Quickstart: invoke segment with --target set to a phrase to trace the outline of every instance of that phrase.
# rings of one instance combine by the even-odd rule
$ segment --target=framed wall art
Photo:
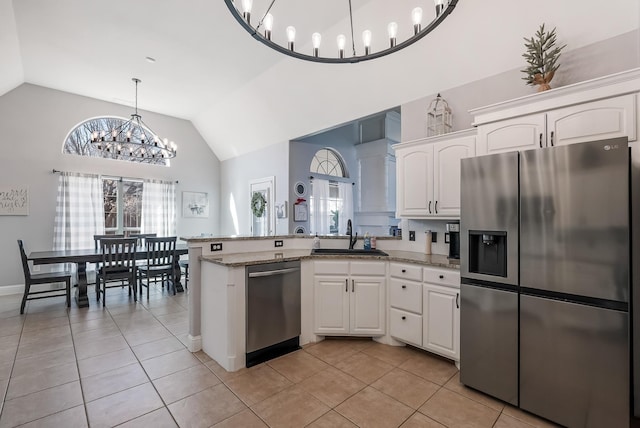
[[[209,207],[208,194],[204,192],[200,192],[182,191],[182,217],[201,218],[209,218]]]
[[[27,185],[16,185],[14,186],[4,186],[0,187],[0,215],[29,215],[29,193]]]

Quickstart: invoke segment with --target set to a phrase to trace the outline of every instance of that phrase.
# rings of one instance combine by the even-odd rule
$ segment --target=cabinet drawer
[[[390,275],[393,277],[417,281],[422,281],[422,267],[415,265],[404,264],[392,263],[390,265]]]
[[[458,288],[460,287],[460,275],[459,271],[448,269],[424,268],[424,282],[428,282],[434,284],[441,285]]]
[[[333,275],[339,275],[348,276],[349,272],[349,262],[333,260],[315,260],[314,263],[314,274]]]
[[[367,261],[360,262],[356,261],[352,261],[350,264],[350,273],[353,275],[365,275],[369,276],[374,275],[378,275],[382,276],[386,275],[386,261],[375,262],[371,261],[367,262]]]
[[[390,311],[390,332],[391,336],[399,340],[419,346],[422,346],[422,316],[399,310],[391,308]]]
[[[419,282],[410,281],[394,278],[390,278],[390,306],[396,308],[414,312],[418,314],[422,314],[422,284]]]

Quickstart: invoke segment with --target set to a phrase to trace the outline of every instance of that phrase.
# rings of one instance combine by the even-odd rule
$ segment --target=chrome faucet
[[[346,233],[349,238],[349,249],[353,249],[357,241],[358,235],[356,231],[355,237],[352,237],[352,223],[351,219],[348,219],[347,225],[347,229]]]

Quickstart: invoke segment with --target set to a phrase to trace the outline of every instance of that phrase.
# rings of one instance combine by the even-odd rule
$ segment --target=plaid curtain
[[[93,234],[104,234],[104,201],[102,183],[100,176],[96,175],[62,172],[59,177],[59,181],[54,229],[54,250],[66,250],[94,248]]]
[[[143,185],[142,198],[142,220],[141,233],[156,233],[158,237],[167,236],[174,236],[176,233],[175,183],[152,180],[145,180]]]

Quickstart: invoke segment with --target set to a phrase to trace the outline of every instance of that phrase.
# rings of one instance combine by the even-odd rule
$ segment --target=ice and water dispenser
[[[469,230],[469,250],[468,269],[470,273],[474,273],[494,276],[507,277],[507,231],[483,231]]]

